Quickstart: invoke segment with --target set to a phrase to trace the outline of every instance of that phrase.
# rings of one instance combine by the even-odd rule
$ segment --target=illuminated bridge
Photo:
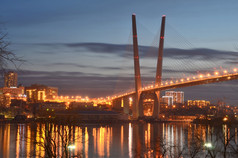
[[[112,102],[112,106],[115,108],[119,108],[123,107],[124,114],[129,114],[130,106],[132,106],[132,115],[133,119],[137,119],[144,116],[143,109],[143,104],[144,100],[149,99],[153,100],[152,113],[153,111],[152,117],[156,119],[159,117],[160,109],[160,92],[164,90],[180,88],[205,84],[214,83],[238,79],[238,69],[234,68],[231,73],[226,70],[222,70],[224,72],[216,71],[212,74],[211,73],[201,74],[191,77],[183,78],[178,80],[174,80],[162,82],[162,68],[164,40],[165,24],[165,16],[162,16],[160,39],[158,52],[157,67],[155,83],[156,84],[144,87],[141,86],[141,77],[140,72],[139,55],[137,38],[136,21],[136,17],[134,13],[132,16],[133,42],[134,57],[135,85],[135,91],[130,92],[115,96],[111,98]]]

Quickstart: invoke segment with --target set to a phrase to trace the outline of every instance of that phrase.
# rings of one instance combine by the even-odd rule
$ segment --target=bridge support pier
[[[113,109],[118,110],[122,109],[121,108],[121,106],[122,102],[120,98],[118,99],[113,100],[112,105]]]
[[[129,114],[129,108],[130,100],[128,96],[123,98],[124,105],[123,110],[124,114]]]
[[[133,119],[138,119],[138,117],[142,116],[143,113],[142,108],[143,110],[142,106],[140,98],[141,98],[141,79],[140,70],[139,57],[138,44],[137,35],[136,20],[136,16],[134,13],[132,16],[132,23],[133,39],[133,43],[134,59],[134,63],[135,81],[135,91],[136,91],[133,107]]]
[[[159,118],[160,108],[160,91],[156,91],[158,92],[154,92],[154,99],[153,112],[153,116],[152,114],[153,118],[158,119]]]
[[[142,98],[141,94],[140,92],[137,96],[137,93],[133,102],[133,107],[132,111],[133,119],[138,119],[140,117],[144,116],[143,113],[143,96]]]

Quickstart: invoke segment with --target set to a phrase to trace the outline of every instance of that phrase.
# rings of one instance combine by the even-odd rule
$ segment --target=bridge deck
[[[175,83],[170,84],[168,83],[159,87],[145,88],[142,89],[142,92],[149,92],[160,91],[164,90],[180,88],[185,87],[200,85],[214,83],[227,81],[231,80],[235,80],[238,79],[238,73],[232,73],[234,74],[230,74],[219,76],[212,76],[208,78],[209,77],[205,77],[198,79],[186,81]],[[113,98],[113,99],[120,98],[131,95],[135,94],[135,92],[131,92]]]

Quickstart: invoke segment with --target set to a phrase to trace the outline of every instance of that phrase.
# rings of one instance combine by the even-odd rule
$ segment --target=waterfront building
[[[20,87],[4,87],[0,88],[0,99],[1,105],[6,107],[10,107],[11,101],[11,99],[25,100],[24,101],[26,100],[26,96],[24,94],[24,87],[22,86],[18,86]]]
[[[172,97],[172,105],[175,104],[184,104],[184,92],[180,91],[167,91],[166,90],[165,95],[168,99],[168,96]]]
[[[173,104],[173,96],[162,96],[162,102],[166,104],[168,106],[172,106]]]
[[[4,76],[4,87],[17,87],[17,73],[15,72],[10,71],[10,72],[5,73]]]
[[[37,102],[43,102],[48,100],[52,100],[56,98],[58,95],[58,88],[56,87],[50,87],[43,85],[34,84],[29,87],[26,87],[26,93],[28,102],[36,103]]]
[[[210,101],[202,100],[188,100],[187,103],[188,106],[197,106],[202,107],[209,106],[210,105]]]

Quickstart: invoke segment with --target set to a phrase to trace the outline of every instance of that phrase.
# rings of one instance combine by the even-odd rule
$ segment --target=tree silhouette
[[[19,69],[20,65],[25,61],[19,57],[16,56],[16,54],[10,51],[9,51],[8,47],[10,44],[11,43],[7,41],[7,33],[3,32],[5,31],[0,30],[0,70],[4,72],[9,66],[9,64],[11,64],[15,66],[15,68]],[[20,63],[19,65],[16,63]]]

